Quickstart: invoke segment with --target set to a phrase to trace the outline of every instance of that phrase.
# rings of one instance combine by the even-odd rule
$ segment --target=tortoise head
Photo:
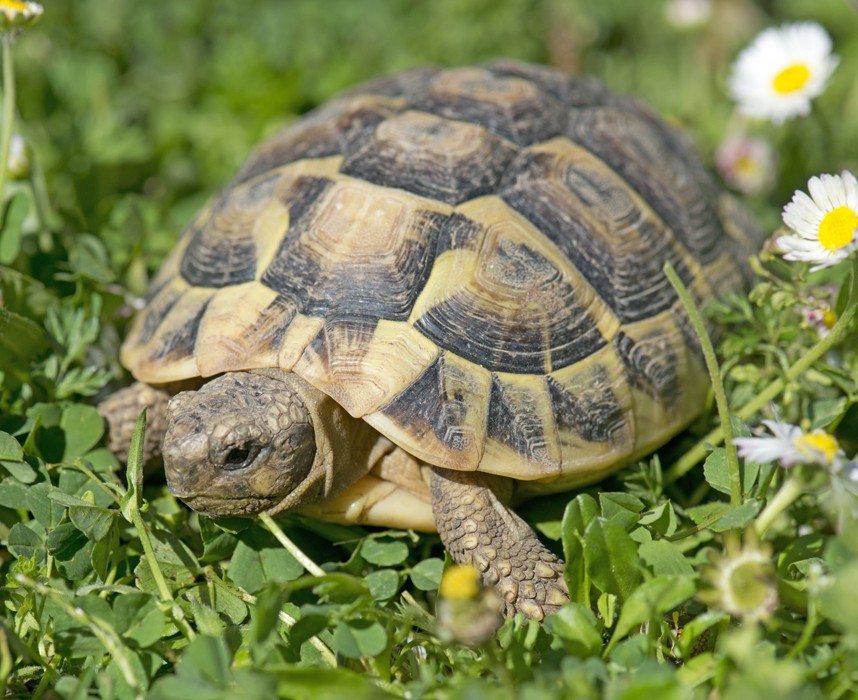
[[[316,444],[312,416],[300,394],[301,380],[289,373],[237,372],[223,375],[209,382],[197,391],[182,392],[173,397],[168,406],[168,422],[163,451],[167,482],[171,491],[195,510],[211,516],[250,516],[264,511],[274,513],[305,503],[315,479],[309,478],[316,458]]]

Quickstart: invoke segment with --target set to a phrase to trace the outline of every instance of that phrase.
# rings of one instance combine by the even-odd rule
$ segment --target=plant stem
[[[851,259],[853,265],[850,292],[845,309],[829,333],[786,370],[782,376],[775,379],[752,399],[734,412],[740,419],[746,420],[753,415],[782,392],[788,384],[797,378],[830,350],[847,331],[855,318],[858,310],[858,254]],[[722,426],[712,430],[666,471],[664,479],[665,484],[673,483],[701,461],[710,447],[719,445],[725,438]]]
[[[791,505],[804,492],[804,482],[800,479],[790,475],[783,484],[756,519],[755,526],[758,535],[761,539],[767,530],[779,515]]]
[[[732,442],[733,434],[729,406],[713,345],[700,315],[691,296],[669,261],[664,264],[664,271],[679,297],[698,337],[712,384],[715,400],[718,410],[722,433],[726,436],[726,450],[730,489],[730,502],[734,507],[741,505],[743,500],[740,470],[736,449]]]
[[[316,564],[293,543],[276,523],[271,516],[266,513],[262,513],[258,516],[263,523],[281,544],[304,568],[309,573],[314,576],[321,577],[326,573]]]
[[[2,125],[0,125],[0,206],[5,200],[5,187],[10,146],[14,122],[15,90],[12,50],[12,37],[7,33],[0,41],[2,45],[3,79]]]

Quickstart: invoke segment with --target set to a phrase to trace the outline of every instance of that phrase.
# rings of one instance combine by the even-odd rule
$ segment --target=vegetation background
[[[124,327],[159,263],[193,213],[229,179],[256,143],[345,87],[380,74],[425,64],[460,65],[502,56],[544,63],[599,77],[613,89],[641,97],[690,135],[709,164],[724,136],[741,127],[769,141],[778,155],[769,186],[745,198],[767,230],[778,227],[780,208],[814,174],[858,168],[858,11],[846,0],[714,0],[710,16],[690,25],[668,19],[663,0],[324,0],[74,0],[46,0],[43,20],[20,36],[14,47],[19,131],[30,148],[30,171],[6,187],[0,242],[0,481],[0,601],[0,686],[8,697],[106,698],[403,697],[641,698],[858,697],[858,529],[831,509],[832,484],[809,474],[802,492],[769,526],[764,545],[739,538],[772,500],[784,476],[774,465],[744,465],[741,504],[730,503],[726,454],[697,444],[718,419],[712,412],[661,453],[584,494],[546,499],[524,510],[548,541],[567,556],[577,600],[543,626],[514,619],[484,641],[470,611],[436,609],[443,554],[436,537],[320,525],[291,516],[280,527],[327,573],[314,577],[258,523],[212,523],[188,513],[155,478],[141,493],[124,485],[124,470],[100,444],[104,427],[91,404],[128,380],[116,358]],[[724,328],[720,354],[732,405],[742,406],[820,340],[800,312],[816,288],[845,281],[842,269],[813,276],[764,255],[761,283],[750,298],[725,301],[715,311]],[[726,93],[726,79],[735,56],[763,27],[801,20],[818,20],[831,35],[842,63],[810,116],[779,126],[741,123]],[[788,386],[777,410],[792,423],[830,429],[851,456],[858,447],[858,361],[854,324],[837,349]],[[747,589],[781,601],[759,615],[728,614],[717,572],[740,553],[752,551],[771,565],[750,566]],[[684,453],[708,459],[683,476],[674,467]]]

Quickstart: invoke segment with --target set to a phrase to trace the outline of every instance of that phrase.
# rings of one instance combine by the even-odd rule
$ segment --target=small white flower
[[[718,147],[715,154],[715,162],[718,172],[729,186],[738,191],[751,195],[762,194],[770,190],[775,181],[777,157],[775,151],[767,141],[742,135],[733,135],[725,138]]]
[[[666,0],[663,11],[665,19],[671,26],[677,29],[689,29],[701,26],[709,20],[712,14],[713,6],[712,0]]]
[[[824,467],[834,473],[841,469],[845,456],[836,439],[824,430],[818,429],[806,434],[800,427],[779,421],[766,420],[762,423],[771,431],[772,436],[736,438],[732,442],[737,446],[740,456],[757,463],[777,461],[784,467],[790,467],[796,464],[812,464]]]
[[[851,172],[845,170],[839,175],[825,174],[810,179],[808,183],[809,195],[801,191],[795,191],[791,202],[785,206],[782,215],[783,221],[796,234],[779,237],[776,242],[777,247],[787,254],[783,257],[788,260],[797,260],[815,263],[814,270],[835,265],[848,257],[858,246],[858,181]]]
[[[778,124],[790,118],[809,113],[811,99],[821,94],[839,59],[832,52],[832,40],[821,26],[813,22],[802,22],[764,30],[739,56],[734,65],[729,80],[730,91],[741,112],[749,116],[769,119]]]
[[[41,5],[35,2],[28,2],[16,0],[0,0],[0,30],[5,30],[22,28],[37,20],[43,14],[43,9]]]

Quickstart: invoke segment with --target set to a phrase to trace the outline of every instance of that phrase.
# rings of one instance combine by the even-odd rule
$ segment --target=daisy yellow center
[[[779,72],[774,78],[773,85],[775,91],[781,94],[787,94],[795,92],[801,89],[807,82],[810,77],[810,70],[805,64],[794,64]]]
[[[468,600],[476,598],[480,591],[479,574],[474,567],[466,565],[453,565],[444,572],[439,589],[440,595],[449,600]]]
[[[818,238],[821,245],[828,250],[835,251],[847,245],[852,241],[855,231],[858,226],[858,214],[849,207],[841,206],[826,214],[819,225]]]
[[[836,439],[829,434],[823,431],[818,431],[798,437],[794,441],[795,447],[803,454],[812,457],[822,454],[827,464],[832,464],[839,451],[839,445]]]
[[[13,0],[0,0],[0,10],[8,12],[8,11],[19,12],[25,12],[29,9],[25,2],[20,2]]]

